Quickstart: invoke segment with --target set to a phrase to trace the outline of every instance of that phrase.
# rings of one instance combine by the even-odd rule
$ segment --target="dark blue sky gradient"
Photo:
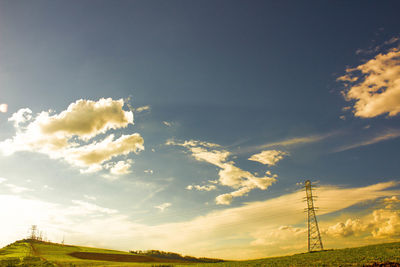
[[[333,184],[366,185],[382,181],[398,179],[398,139],[342,152],[334,153],[335,148],[371,137],[377,132],[398,126],[399,118],[358,119],[348,114],[346,120],[341,120],[342,108],[347,104],[339,93],[343,88],[334,80],[344,73],[347,66],[356,66],[374,55],[356,54],[356,49],[367,49],[380,44],[399,34],[400,1],[149,1],[2,1],[0,3],[0,103],[7,102],[11,113],[26,106],[37,112],[51,108],[60,111],[79,98],[98,100],[102,97],[125,98],[131,95],[133,106],[151,105],[151,113],[137,115],[135,128],[145,139],[146,151],[135,162],[134,168],[158,168],[162,175],[180,177],[175,182],[181,186],[169,189],[179,191],[186,185],[206,176],[217,178],[214,165],[192,176],[194,168],[200,163],[192,161],[186,166],[173,166],[174,162],[186,158],[177,151],[174,159],[164,155],[151,156],[149,150],[154,147],[167,155],[174,154],[167,148],[160,148],[169,137],[181,140],[195,139],[217,143],[234,149],[274,142],[294,137],[341,132],[327,141],[293,149],[290,156],[273,169],[279,174],[279,182],[270,189],[280,192],[306,177]],[[244,168],[257,168],[262,171],[263,167],[243,158],[236,161]],[[160,127],[163,120],[175,123],[173,128]],[[249,199],[257,199],[258,194],[250,194]],[[362,128],[370,123],[371,129],[366,131]],[[6,118],[2,117],[0,122],[6,125]],[[165,196],[173,191],[165,190]]]

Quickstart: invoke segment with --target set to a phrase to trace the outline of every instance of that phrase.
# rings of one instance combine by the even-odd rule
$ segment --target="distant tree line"
[[[222,262],[225,260],[211,258],[201,257],[199,258],[191,256],[183,256],[177,253],[172,252],[168,252],[156,250],[148,250],[144,251],[140,250],[134,251],[136,250],[131,250],[130,253],[140,255],[153,257],[160,258],[171,259],[187,261],[193,262],[204,263],[213,263]]]

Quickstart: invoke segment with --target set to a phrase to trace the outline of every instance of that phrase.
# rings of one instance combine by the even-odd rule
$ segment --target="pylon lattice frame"
[[[314,202],[314,198],[312,194],[312,185],[310,180],[306,180],[305,183],[306,194],[307,202],[307,208],[308,230],[308,251],[310,252],[323,250],[323,246],[321,238],[317,220],[315,213]]]

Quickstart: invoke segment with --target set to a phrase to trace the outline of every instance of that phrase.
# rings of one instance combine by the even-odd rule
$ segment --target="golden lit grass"
[[[274,257],[256,260],[227,262],[211,264],[197,264],[193,266],[205,267],[209,266],[216,267],[237,267],[274,266],[278,267],[293,266],[370,266],[377,263],[379,264],[386,263],[400,263],[400,242],[394,243],[387,243],[354,248],[340,249],[309,253],[298,254],[290,256]],[[398,266],[396,265],[381,265],[384,266]]]
[[[246,261],[236,261],[217,263],[189,264],[192,266],[211,267],[227,267],[280,266],[364,266],[385,263],[400,263],[400,242],[352,248],[333,250],[311,253],[296,254],[292,256],[276,257]],[[84,259],[73,257],[69,254],[75,252],[111,255],[110,260],[115,255],[134,255],[127,252],[86,247],[73,246],[34,241],[30,243],[26,241],[18,241],[0,250],[0,261],[5,259],[18,258],[22,259],[28,255],[35,256],[54,264],[54,266],[111,266],[115,267],[120,266],[187,266],[187,264],[177,263],[161,263],[159,258],[153,262],[119,262]],[[31,245],[33,249],[30,249]]]
[[[18,241],[0,250],[0,261],[13,258],[18,258],[22,261],[25,256],[35,256],[52,263],[56,266],[97,266],[95,267],[104,266],[111,266],[115,267],[120,266],[163,266],[164,264],[159,259],[155,259],[154,262],[149,261],[144,263],[142,262],[122,262],[98,260],[86,259],[81,259],[68,255],[75,252],[91,253],[109,255],[122,255],[135,256],[128,252],[87,247],[74,246],[38,241]],[[165,266],[169,266],[169,263],[165,263]]]

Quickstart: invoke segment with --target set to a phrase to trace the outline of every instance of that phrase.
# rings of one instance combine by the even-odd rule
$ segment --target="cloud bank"
[[[0,232],[2,245],[24,237],[24,233],[33,223],[46,230],[50,239],[59,242],[65,234],[68,244],[86,245],[125,250],[132,249],[156,249],[172,251],[196,256],[219,257],[230,259],[246,259],[306,251],[306,240],[307,236],[305,228],[306,217],[303,211],[306,204],[302,201],[305,195],[304,191],[297,191],[267,200],[247,203],[239,207],[216,210],[195,218],[184,220],[176,217],[176,221],[157,223],[156,217],[147,219],[149,223],[139,223],[135,220],[110,207],[104,207],[82,200],[76,199],[65,205],[47,202],[18,195],[0,195],[0,213],[9,215],[0,221]],[[397,200],[391,196],[399,196],[400,190],[390,190],[390,188],[399,184],[394,182],[387,182],[364,187],[352,188],[342,188],[334,186],[322,186],[318,188],[319,221],[322,229],[330,228],[331,239],[323,230],[323,240],[330,243],[329,247],[335,246],[344,247],[345,238],[360,236],[353,245],[367,242],[382,242],[382,238],[392,238],[399,235],[399,216],[397,209],[391,210],[377,209],[365,218],[346,220],[341,224],[336,225],[338,221],[332,222],[332,218],[323,217],[324,214],[332,214],[357,204],[374,201],[385,198]],[[363,226],[373,224],[368,230],[368,240],[362,236]],[[167,202],[156,207],[161,211],[168,208],[171,204]],[[10,227],[16,232],[9,232]]]

